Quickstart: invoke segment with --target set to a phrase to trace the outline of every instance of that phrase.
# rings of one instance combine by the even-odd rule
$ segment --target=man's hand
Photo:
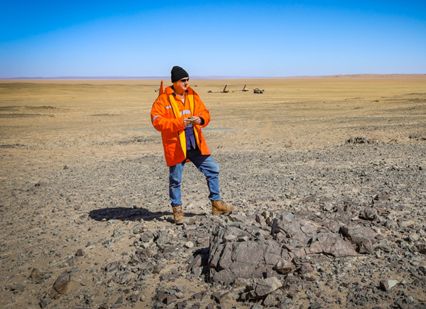
[[[198,116],[191,116],[191,117],[184,119],[185,123],[190,123],[200,125],[201,123],[201,118]]]

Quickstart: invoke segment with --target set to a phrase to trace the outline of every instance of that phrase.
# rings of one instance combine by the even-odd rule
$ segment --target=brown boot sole
[[[224,212],[225,211],[216,210],[212,210],[212,215],[218,216],[221,215],[229,215],[233,212],[232,211]]]

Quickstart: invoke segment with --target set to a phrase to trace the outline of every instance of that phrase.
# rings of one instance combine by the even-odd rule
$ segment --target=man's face
[[[173,83],[175,91],[179,94],[180,94],[187,90],[189,86],[189,78],[187,77],[184,78],[178,81]]]

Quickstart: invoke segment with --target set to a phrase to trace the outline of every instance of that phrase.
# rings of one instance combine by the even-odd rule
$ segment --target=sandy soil
[[[2,232],[0,247],[0,308],[143,308],[160,307],[159,288],[177,289],[177,298],[188,308],[194,306],[250,307],[254,303],[240,302],[230,296],[223,302],[214,295],[233,289],[209,283],[187,272],[188,262],[196,249],[209,247],[208,238],[197,238],[197,231],[219,220],[210,216],[205,181],[192,165],[186,168],[183,188],[185,209],[189,214],[187,227],[176,227],[171,223],[168,202],[167,168],[164,163],[159,133],[150,125],[149,112],[160,81],[0,81],[0,225]],[[361,76],[244,80],[193,80],[192,85],[210,109],[213,121],[204,132],[214,156],[220,164],[223,197],[249,218],[264,210],[293,212],[337,221],[354,220],[375,229],[382,237],[373,254],[338,261],[318,259],[323,269],[316,279],[302,281],[303,287],[289,298],[286,308],[310,307],[404,307],[425,306],[426,267],[425,243],[426,76]],[[150,232],[165,233],[174,239],[175,256],[163,250],[149,261],[154,270],[145,272],[130,262]],[[63,294],[52,291],[55,280],[63,273],[70,274],[70,280]],[[374,204],[378,220],[366,221],[358,218],[359,211]],[[389,291],[380,291],[380,280],[398,280],[398,285]],[[253,94],[254,87],[266,90],[262,94]],[[184,247],[187,241],[193,241],[194,247]],[[113,261],[123,266],[112,270]],[[220,93],[226,83],[230,92]],[[241,92],[245,83],[250,91]],[[279,291],[286,296],[286,287]],[[168,306],[172,308],[177,304],[172,301]]]

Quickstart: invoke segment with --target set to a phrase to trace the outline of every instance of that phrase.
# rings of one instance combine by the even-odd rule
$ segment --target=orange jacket
[[[167,165],[172,166],[183,162],[186,158],[186,139],[184,130],[185,128],[184,119],[191,116],[200,116],[205,122],[201,125],[194,125],[194,133],[197,145],[202,155],[210,155],[210,151],[204,138],[201,128],[207,126],[210,121],[210,114],[202,101],[198,95],[192,88],[188,88],[185,98],[185,105],[180,100],[175,98],[175,94],[173,88],[167,87],[164,93],[160,95],[152,105],[151,114],[151,120],[154,127],[161,132],[165,158]],[[190,114],[181,112],[186,109],[190,109]]]

